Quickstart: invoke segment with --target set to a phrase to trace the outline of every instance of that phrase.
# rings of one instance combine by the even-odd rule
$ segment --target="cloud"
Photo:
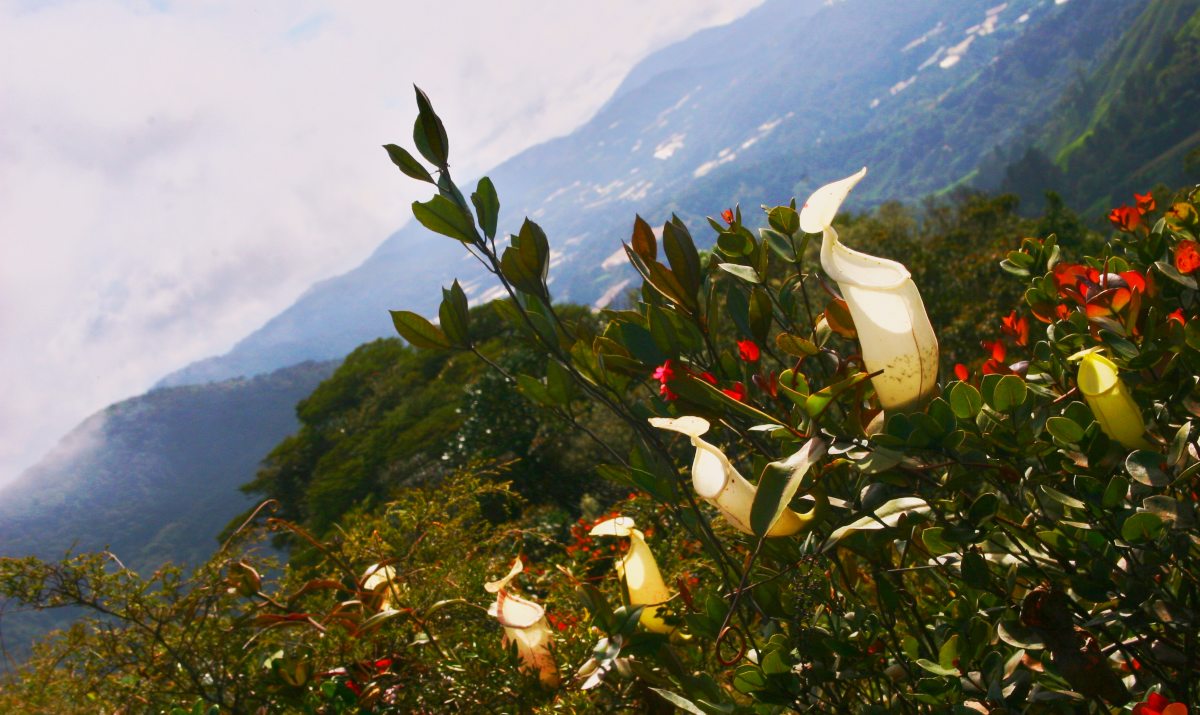
[[[312,282],[349,270],[408,217],[408,205],[418,192],[385,160],[380,143],[411,141],[413,82],[427,89],[448,126],[459,177],[478,173],[534,143],[568,132],[596,111],[637,59],[704,26],[730,21],[762,0],[693,0],[568,3],[552,0],[441,3],[387,2],[346,4],[277,0],[194,3],[66,0],[0,4],[0,127],[0,395],[0,483],[31,463],[86,415],[116,400],[139,393],[166,373],[196,359],[221,352],[291,303]]]

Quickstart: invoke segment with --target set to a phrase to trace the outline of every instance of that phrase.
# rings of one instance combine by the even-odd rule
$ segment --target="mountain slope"
[[[207,557],[216,545],[215,537],[232,517],[247,508],[250,500],[237,489],[255,476],[259,463],[272,447],[298,427],[294,406],[334,370],[335,363],[306,363],[247,380],[237,379],[208,385],[161,389],[113,405],[89,418],[67,435],[50,455],[0,491],[0,556],[60,556],[67,550],[95,550],[107,547],[132,569],[153,570],[166,560],[194,563]]]
[[[1090,74],[1080,74],[1054,106],[1044,123],[1035,123],[991,160],[990,176],[982,185],[1016,193],[1035,210],[1043,191],[1053,188],[1069,201],[1097,215],[1110,206],[1128,202],[1131,193],[1147,191],[1157,183],[1175,186],[1200,180],[1200,100],[1200,0],[1155,0],[1125,26],[1112,51]]]
[[[969,180],[987,153],[1046,112],[1080,68],[1097,64],[1122,28],[1121,19],[1136,16],[1146,0],[1013,0],[937,0],[903,4],[885,0],[847,0],[837,3],[773,0],[729,26],[708,30],[650,56],[636,68],[592,120],[568,136],[529,149],[489,173],[501,193],[501,230],[513,231],[526,214],[546,227],[555,251],[556,299],[603,304],[617,296],[630,274],[617,252],[636,212],[660,223],[673,211],[693,223],[736,202],[780,202],[866,164],[874,171],[856,198],[869,205],[888,198],[911,199]],[[455,245],[411,224],[393,235],[358,269],[315,286],[288,309],[222,356],[199,362],[165,378],[162,385],[197,383],[269,370],[301,359],[337,359],[360,343],[392,332],[386,309],[401,307],[431,313],[439,286],[459,276],[474,303],[493,297],[489,282]]]

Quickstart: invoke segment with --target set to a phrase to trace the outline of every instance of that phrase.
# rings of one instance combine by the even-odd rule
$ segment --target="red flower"
[[[674,379],[675,375],[674,369],[672,365],[672,360],[668,359],[662,365],[657,367],[652,375],[653,379],[657,380],[664,384]]]
[[[1112,209],[1108,217],[1110,221],[1115,227],[1122,231],[1129,232],[1133,231],[1141,223],[1141,215],[1136,207],[1123,206]]]
[[[1169,701],[1166,697],[1159,693],[1150,693],[1145,701],[1134,706],[1131,715],[1187,715],[1188,709],[1186,705],[1182,703]]]
[[[1006,355],[1006,348],[1001,340],[994,341],[981,341],[982,346],[986,350],[990,351],[992,357],[983,364],[982,369],[983,374],[1012,374],[1012,370],[1004,362]]]
[[[752,376],[753,383],[761,390],[774,398],[778,396],[778,376],[774,374],[767,376],[758,374]]]
[[[718,385],[718,379],[710,372],[706,371],[699,374],[698,378],[714,386]]]
[[[727,209],[722,212],[722,217],[726,223],[732,225],[734,221],[734,214],[731,209]]]
[[[1144,275],[1135,270],[1130,270],[1119,274],[1131,291],[1145,293],[1146,287],[1146,283]]]
[[[1024,346],[1028,345],[1029,335],[1029,326],[1027,318],[1023,316],[1018,317],[1014,309],[1010,315],[1002,318],[1002,334],[1008,335],[1014,338],[1016,345],[1020,346]]]
[[[957,363],[954,368],[954,372],[958,380],[964,382],[968,381],[969,376],[969,372],[966,366],[961,363]]]
[[[739,356],[743,361],[750,362],[757,362],[760,358],[760,349],[753,341],[747,340],[742,340],[737,343],[738,347]]]
[[[1181,273],[1188,274],[1193,272],[1200,268],[1200,244],[1194,241],[1185,239],[1180,241],[1175,248],[1174,265]]]
[[[1134,194],[1134,196],[1139,213],[1143,214],[1154,211],[1156,207],[1156,203],[1152,193],[1148,192],[1144,195]]]
[[[674,401],[678,398],[678,394],[671,390],[666,383],[660,385],[659,393],[665,401],[669,402]]]
[[[1186,325],[1186,319],[1183,313],[1182,309],[1177,309],[1166,317],[1168,321],[1174,321],[1182,325]]]
[[[728,396],[740,402],[744,402],[746,398],[746,387],[740,382],[735,382],[732,389],[722,389],[722,392]]]

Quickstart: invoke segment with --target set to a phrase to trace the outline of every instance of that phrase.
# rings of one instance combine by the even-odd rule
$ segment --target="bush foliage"
[[[187,576],[169,568],[143,580],[101,554],[52,562],[0,560],[0,592],[31,607],[86,606],[98,615],[43,643],[0,695],[0,705],[46,712],[112,710],[207,712],[997,712],[1172,712],[1200,701],[1200,539],[1197,532],[1200,332],[1197,190],[1147,195],[1113,211],[1107,238],[1088,229],[1052,196],[1041,220],[1021,219],[1012,198],[963,193],[914,213],[894,204],[837,223],[845,244],[904,261],[920,289],[941,344],[940,384],[917,410],[881,411],[850,311],[837,285],[819,270],[820,236],[802,232],[796,205],[767,207],[758,222],[734,208],[711,220],[714,249],[699,251],[686,225],[673,218],[658,233],[638,217],[625,250],[644,281],[623,306],[594,315],[552,302],[549,239],[531,220],[506,241],[496,235],[500,198],[485,177],[468,198],[449,176],[446,131],[419,90],[414,155],[392,144],[386,150],[403,173],[435,186],[436,196],[413,206],[416,219],[482,260],[509,297],[471,310],[457,283],[445,290],[438,325],[404,310],[392,314],[409,347],[386,341],[362,348],[300,407],[303,430],[279,446],[250,490],[272,498],[238,527],[210,563]],[[739,529],[692,489],[693,445],[648,420],[700,416],[713,426],[705,438],[757,487],[747,529]],[[526,567],[512,592],[543,606],[561,685],[544,686],[491,615],[483,583],[503,575],[518,555]],[[672,595],[665,604],[637,602],[631,543],[644,538]],[[254,533],[283,534],[294,558],[281,570],[253,555]],[[814,516],[793,536],[766,538],[770,518],[788,508]],[[644,536],[592,535],[591,528],[617,515],[630,517]],[[671,628],[648,628],[647,606]],[[1107,375],[1099,391],[1084,369]]]

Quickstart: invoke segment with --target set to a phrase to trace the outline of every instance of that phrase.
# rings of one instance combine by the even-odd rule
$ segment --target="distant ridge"
[[[501,195],[501,231],[515,231],[524,215],[544,225],[555,253],[556,299],[603,304],[631,275],[621,260],[609,261],[628,234],[635,212],[659,224],[676,211],[705,240],[702,219],[736,203],[781,202],[867,164],[872,176],[856,196],[860,207],[891,199],[912,200],[972,181],[984,157],[1045,116],[1080,69],[1094,67],[1148,0],[1012,0],[933,0],[917,3],[872,0],[818,1],[771,0],[728,26],[708,29],[653,54],[637,65],[592,119],[570,135],[531,148],[489,172]],[[465,261],[458,246],[411,223],[393,234],[357,269],[314,285],[290,307],[241,341],[227,354],[199,361],[165,377],[160,386],[190,384],[264,372],[305,359],[337,359],[367,340],[393,334],[387,309],[402,308],[432,314],[440,287],[459,277],[473,302],[495,297],[477,267]],[[394,137],[377,137],[378,142],[409,140],[400,128]]]

